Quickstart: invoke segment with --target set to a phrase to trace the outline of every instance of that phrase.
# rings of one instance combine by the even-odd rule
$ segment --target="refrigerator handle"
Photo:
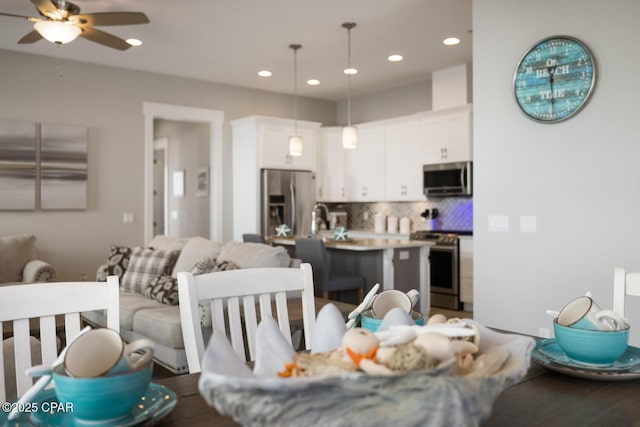
[[[292,182],[290,185],[291,205],[291,223],[292,221],[291,227],[291,231],[295,236],[296,226],[296,191],[295,186]]]

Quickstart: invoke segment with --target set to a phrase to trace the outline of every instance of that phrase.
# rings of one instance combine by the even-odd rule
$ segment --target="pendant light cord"
[[[348,89],[347,110],[347,126],[351,128],[351,75],[349,72],[348,77]],[[348,69],[351,69],[351,28],[348,28],[348,66],[347,64]]]
[[[294,52],[294,130],[295,136],[298,136],[297,127],[297,50],[301,48],[301,45],[297,44],[293,44],[289,46]]]

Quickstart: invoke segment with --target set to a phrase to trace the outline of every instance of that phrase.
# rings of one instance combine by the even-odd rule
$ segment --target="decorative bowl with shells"
[[[313,336],[311,353],[296,353],[282,336],[275,321],[267,317],[260,324],[255,334],[256,358],[253,370],[235,354],[225,335],[215,330],[211,337],[203,358],[199,389],[208,404],[245,426],[298,426],[302,425],[335,426],[476,426],[490,415],[493,402],[502,391],[522,378],[528,369],[534,342],[530,337],[493,332],[473,320],[463,319],[455,326],[437,325],[416,326],[408,315],[406,319],[384,322],[376,334],[376,353],[383,354],[381,350],[397,354],[400,348],[421,341],[431,356],[439,354],[434,364],[414,370],[391,370],[377,357],[365,360],[353,369],[341,369],[351,362],[343,350],[355,348],[375,334],[359,328],[347,331],[340,313],[334,305],[327,305],[319,312]],[[305,369],[307,360],[319,358],[321,367],[309,375],[284,377],[285,366]],[[324,363],[331,357],[339,361],[329,369],[325,369]],[[475,348],[474,354],[461,354],[454,349]],[[354,334],[367,335],[353,341]],[[437,337],[432,336],[444,329],[444,333]]]

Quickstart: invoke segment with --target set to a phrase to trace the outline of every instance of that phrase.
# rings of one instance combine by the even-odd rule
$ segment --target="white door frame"
[[[223,166],[222,151],[224,111],[149,102],[143,102],[143,113],[145,117],[145,125],[144,204],[144,229],[145,243],[149,243],[153,237],[153,173],[154,119],[204,123],[209,123],[210,129],[210,239],[222,241],[223,222],[222,213]]]
[[[168,195],[169,188],[168,183],[168,163],[167,159],[168,153],[168,138],[160,138],[154,140],[154,151],[159,150],[164,151],[163,180],[163,184],[164,188],[163,195],[163,229],[166,235],[168,234],[169,228]],[[155,212],[153,212],[153,217],[155,222]],[[155,208],[155,202],[154,205]]]

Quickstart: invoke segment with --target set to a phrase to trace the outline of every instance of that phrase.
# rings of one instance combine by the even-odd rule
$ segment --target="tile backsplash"
[[[408,217],[411,221],[411,228],[413,232],[422,220],[421,213],[428,209],[438,208],[439,213],[434,224],[434,230],[473,231],[473,204],[471,198],[457,198],[451,197],[421,202],[382,202],[360,203],[326,203],[330,211],[344,211],[348,213],[348,221],[347,228],[355,230],[374,230],[374,214],[381,213],[387,216],[393,215],[399,218]]]

